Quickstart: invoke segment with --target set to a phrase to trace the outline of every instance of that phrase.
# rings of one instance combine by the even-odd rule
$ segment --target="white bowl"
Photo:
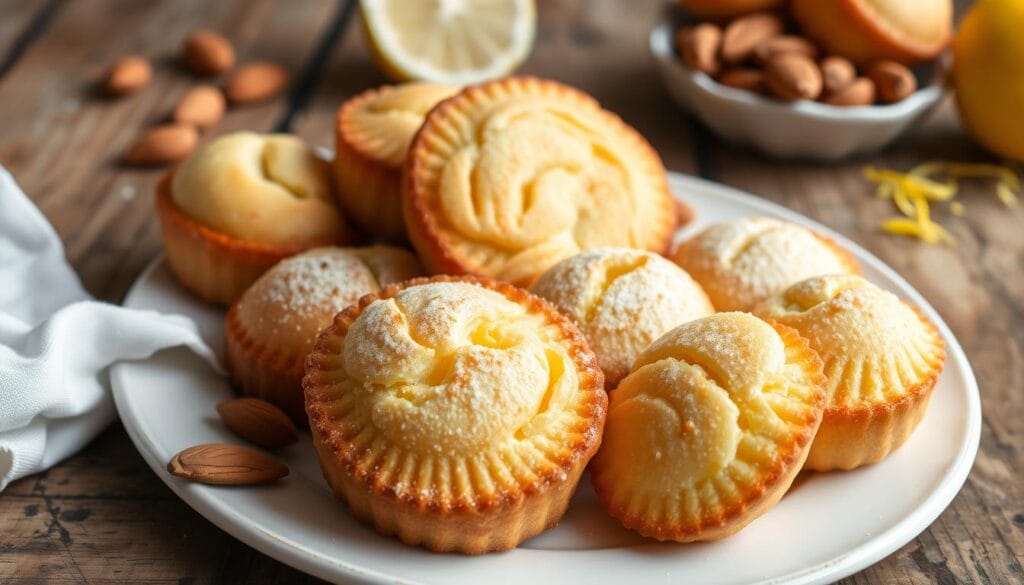
[[[838,107],[807,100],[784,102],[764,97],[752,92],[721,85],[704,73],[690,69],[680,61],[674,49],[674,33],[679,23],[672,10],[667,10],[651,31],[649,40],[650,50],[656,61],[664,84],[674,99],[684,108],[692,113],[716,134],[725,140],[753,147],[769,155],[782,158],[801,158],[823,160],[834,160],[879,149],[897,138],[924,118],[944,98],[945,90],[939,83],[923,87],[907,98],[894,104],[853,107]],[[915,71],[920,79],[934,79],[938,77],[926,69]]]

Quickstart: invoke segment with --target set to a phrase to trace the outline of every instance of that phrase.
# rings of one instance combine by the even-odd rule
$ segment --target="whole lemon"
[[[953,47],[953,78],[960,115],[965,127],[982,146],[1000,156],[1024,162],[1024,30],[1024,0],[980,0],[965,16],[955,36]]]

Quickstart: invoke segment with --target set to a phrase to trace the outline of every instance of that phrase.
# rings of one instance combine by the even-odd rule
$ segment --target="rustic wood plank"
[[[27,49],[46,29],[54,16],[63,4],[63,0],[55,0],[28,2],[21,0],[0,0],[0,70],[0,79],[17,62]]]
[[[118,300],[137,273],[160,248],[150,195],[162,170],[129,169],[119,164],[119,158],[143,128],[164,120],[182,93],[198,81],[182,70],[175,60],[181,41],[190,30],[202,26],[219,30],[235,42],[239,60],[268,59],[280,63],[296,74],[301,71],[325,25],[329,24],[335,4],[273,1],[207,3],[203,1],[144,3],[122,0],[102,0],[98,2],[68,2],[48,29],[0,81],[0,103],[4,104],[5,140],[0,149],[0,162],[8,168],[54,224],[66,243],[68,255],[90,291],[105,299]],[[95,83],[112,60],[134,52],[154,59],[155,75],[151,86],[135,95],[113,101],[97,94]],[[203,138],[242,128],[270,130],[287,107],[284,96],[264,104],[235,109]],[[119,34],[111,34],[110,17],[117,14]]]
[[[876,224],[893,213],[888,202],[875,200],[859,172],[864,164],[903,168],[930,158],[976,159],[985,157],[959,131],[949,105],[925,127],[878,155],[837,165],[775,161],[720,143],[676,109],[660,86],[646,51],[646,32],[661,4],[659,0],[631,3],[608,0],[546,0],[540,3],[538,45],[521,72],[559,79],[588,91],[650,138],[671,169],[703,174],[784,204],[821,221],[860,242],[907,277],[943,315],[962,342],[978,375],[986,414],[979,459],[964,491],[929,530],[889,558],[848,579],[847,583],[1023,582],[1020,558],[1024,553],[1024,456],[1024,316],[1024,233],[1020,228],[1020,210],[1008,214],[981,185],[967,188],[964,219],[938,214],[960,242],[956,249],[933,247],[879,233]],[[92,292],[115,301],[160,247],[149,194],[161,171],[125,169],[116,160],[141,127],[161,120],[192,80],[171,59],[183,35],[198,24],[221,30],[237,43],[240,59],[265,58],[284,63],[299,79],[289,94],[265,105],[235,110],[205,138],[236,129],[291,128],[314,143],[332,147],[334,111],[344,98],[385,81],[370,64],[362,36],[341,3],[302,3],[267,0],[206,3],[201,1],[140,3],[129,0],[54,0],[50,18],[0,79],[0,163],[12,170],[66,240],[70,257]],[[10,485],[0,502],[0,582],[288,583],[316,581],[270,559],[222,532],[182,503],[150,470],[117,424],[84,451],[47,472]],[[158,75],[148,92],[110,102],[89,91],[94,80],[114,57],[136,51],[158,59]],[[0,0],[0,53],[48,4]],[[117,14],[119,35],[110,35],[110,14]]]

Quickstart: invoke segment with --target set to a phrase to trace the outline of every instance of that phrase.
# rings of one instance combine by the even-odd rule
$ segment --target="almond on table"
[[[183,58],[186,65],[192,72],[205,76],[219,75],[235,65],[235,53],[232,44],[224,36],[209,30],[196,30],[186,38],[183,48]]]
[[[157,165],[182,160],[192,152],[198,143],[198,131],[193,125],[173,123],[155,127],[147,131],[134,143],[125,156],[125,162],[136,165]]]
[[[202,85],[190,89],[182,98],[173,111],[172,118],[175,122],[192,125],[202,128],[212,125],[223,117],[226,107],[226,101],[222,92],[217,87]]]
[[[279,65],[268,62],[253,62],[240,67],[233,73],[224,86],[224,92],[228,100],[233,103],[252,103],[266,100],[276,96],[286,88],[289,82],[289,76],[286,70]]]
[[[128,56],[119,60],[110,68],[105,77],[104,88],[109,95],[121,96],[133,93],[148,85],[152,77],[152,67],[146,59],[138,56]]]
[[[295,425],[285,412],[278,407],[262,399],[249,397],[244,397],[224,401],[217,405],[217,412],[228,429],[241,438],[268,449],[278,449],[298,442],[298,437]]]

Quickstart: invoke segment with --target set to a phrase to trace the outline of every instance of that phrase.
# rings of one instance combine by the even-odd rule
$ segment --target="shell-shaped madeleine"
[[[676,220],[665,171],[656,153],[640,135],[586,94],[552,81],[513,76],[466,89],[432,109],[412,145],[406,162],[403,207],[409,236],[428,269],[435,273],[474,274],[527,285],[554,263],[584,249],[605,246],[626,246],[662,252],[667,248]]]
[[[711,225],[679,246],[672,254],[672,259],[689,273],[704,289],[718,311],[748,311],[765,298],[805,278],[825,274],[858,273],[859,268],[851,256],[828,238],[797,225],[766,217],[752,217],[731,220]]]
[[[779,501],[800,469],[821,418],[824,402],[819,359],[793,330],[743,313],[721,313],[684,324],[665,334],[637,359],[632,371],[612,394],[602,447],[591,465],[593,484],[606,509],[627,527],[652,538],[683,542],[720,539],[739,530]]]
[[[434,550],[476,553],[508,548],[558,522],[583,470],[599,443],[607,402],[600,370],[577,329],[547,303],[513,286],[467,278],[437,277],[410,281],[365,298],[338,316],[333,325],[322,333],[308,362],[304,386],[313,437],[327,481],[358,518],[374,522],[379,531]]]
[[[823,360],[829,401],[819,433],[807,462],[807,468],[822,470],[838,468],[848,469],[880,460],[906,440],[924,414],[931,392],[942,370],[945,355],[944,344],[934,326],[917,310],[894,295],[855,275],[828,275],[803,280],[760,304],[755,312],[794,328],[806,338]]]
[[[605,377],[606,388],[614,388],[625,375],[638,355],[665,332],[682,323],[712,314],[714,310],[702,289],[684,270],[659,255],[647,251],[627,248],[599,248],[582,252],[560,262],[545,272],[532,287],[532,292],[546,299],[574,320],[597,356]]]

